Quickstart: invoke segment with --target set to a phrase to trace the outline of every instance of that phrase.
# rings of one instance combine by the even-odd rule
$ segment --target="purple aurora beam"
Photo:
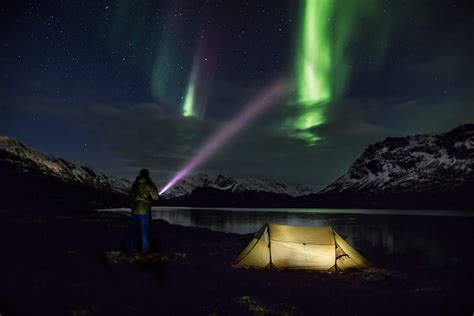
[[[207,160],[212,155],[216,152],[219,147],[238,133],[241,129],[252,121],[260,114],[278,101],[287,93],[289,86],[288,82],[283,79],[278,79],[260,93],[257,97],[247,104],[242,112],[232,120],[222,126],[199,150],[192,158],[168,183],[160,192],[160,196],[162,194],[172,187],[181,179],[188,175],[197,167]]]

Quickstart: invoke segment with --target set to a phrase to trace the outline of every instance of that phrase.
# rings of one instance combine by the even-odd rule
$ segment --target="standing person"
[[[151,207],[153,202],[159,200],[159,195],[156,187],[149,175],[149,171],[146,169],[142,169],[137,177],[130,190],[131,212],[132,211],[128,238],[125,243],[125,249],[129,252],[133,252],[135,249],[134,240],[135,242],[135,235],[138,224],[141,229],[141,237],[142,253],[145,254],[150,251],[150,236],[151,214]]]

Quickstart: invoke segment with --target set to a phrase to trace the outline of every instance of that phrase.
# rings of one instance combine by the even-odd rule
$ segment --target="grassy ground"
[[[117,214],[88,212],[54,212],[37,209],[31,211],[11,210],[0,210],[0,246],[2,250],[0,276],[0,315],[131,315],[135,314],[172,315],[379,315],[436,315],[473,314],[474,308],[473,267],[454,271],[413,271],[377,270],[334,273],[240,269],[231,267],[232,261],[250,240],[250,236],[221,233],[203,229],[170,225],[162,221],[154,221],[153,232],[159,256],[155,263],[135,262],[131,263],[115,262],[106,259],[106,251],[119,250],[126,235],[128,218]]]

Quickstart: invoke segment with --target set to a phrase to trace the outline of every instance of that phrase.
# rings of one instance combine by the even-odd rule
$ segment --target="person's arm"
[[[151,182],[150,185],[150,192],[149,190],[150,196],[152,201],[158,201],[160,199],[157,188],[153,182]]]

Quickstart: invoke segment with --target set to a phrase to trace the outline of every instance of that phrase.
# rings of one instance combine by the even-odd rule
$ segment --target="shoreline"
[[[388,209],[339,209],[317,208],[232,208],[210,207],[158,206],[151,207],[153,211],[189,210],[188,211],[196,210],[214,212],[235,212],[255,214],[288,213],[286,214],[342,214],[365,215],[381,216],[385,215],[402,216],[427,216],[450,217],[474,217],[474,210],[410,210]],[[116,212],[121,213],[126,212],[130,212],[130,208],[112,208],[108,209],[96,209],[97,212]]]

